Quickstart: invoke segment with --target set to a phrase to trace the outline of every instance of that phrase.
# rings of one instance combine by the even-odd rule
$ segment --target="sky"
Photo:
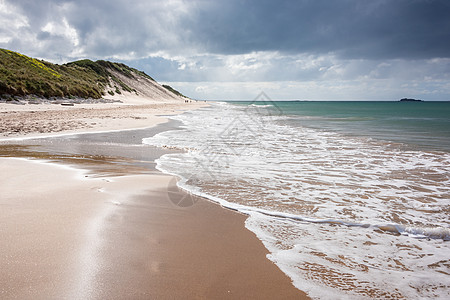
[[[0,47],[56,63],[64,63],[80,59],[104,59],[122,62],[145,72],[160,82],[169,84],[191,98],[206,100],[252,100],[264,91],[272,100],[397,100],[404,97],[432,100],[450,100],[450,0],[250,0],[169,0],[165,1],[139,0],[0,0]]]

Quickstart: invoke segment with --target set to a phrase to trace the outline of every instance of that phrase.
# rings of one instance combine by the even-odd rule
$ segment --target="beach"
[[[28,1],[0,0],[0,227],[0,300],[7,299],[333,299],[345,300],[402,299],[414,300],[433,299],[450,300],[450,41],[450,0],[355,1],[182,1]]]
[[[0,237],[2,241],[0,248],[0,298],[5,299],[222,299],[307,299],[306,295],[292,285],[291,279],[266,257],[270,253],[254,233],[245,228],[246,215],[222,207],[203,198],[188,194],[177,188],[175,177],[134,165],[131,161],[114,161],[114,156],[108,160],[108,165],[97,166],[85,152],[77,156],[59,155],[57,161],[48,147],[46,154],[39,156],[15,150],[0,158],[1,181]],[[54,105],[22,105],[0,104],[2,148],[35,137],[70,136],[74,134],[125,130],[132,133],[134,129],[156,126],[167,122],[167,116],[202,107],[205,103],[157,102],[150,103],[136,99],[128,103],[88,104],[69,107]],[[184,206],[178,199],[189,202]]]
[[[124,98],[118,98],[125,100],[121,103],[89,104],[81,104],[73,106],[65,106],[54,104],[32,104],[20,105],[0,103],[0,139],[17,137],[18,139],[47,136],[53,136],[57,134],[70,134],[84,132],[95,132],[141,128],[150,127],[165,120],[161,115],[168,115],[181,112],[183,110],[204,106],[204,102],[183,103],[182,100],[174,101],[153,101],[146,98],[132,97],[130,101]]]

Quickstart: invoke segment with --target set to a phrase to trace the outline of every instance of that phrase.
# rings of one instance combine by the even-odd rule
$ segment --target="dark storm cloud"
[[[239,1],[233,0],[210,3],[197,7],[196,17],[192,19],[189,25],[197,35],[199,42],[215,53],[244,53],[257,50],[275,50],[294,53],[328,53],[332,52],[345,57],[364,58],[415,58],[446,57],[450,56],[450,0],[434,1],[423,0],[373,1],[346,0],[340,1],[321,0],[283,1]]]
[[[365,1],[357,0],[311,0],[285,1],[261,0],[245,1],[239,0],[217,1],[162,1],[86,0],[73,1],[67,0],[14,0],[12,4],[19,7],[28,18],[32,30],[37,30],[38,38],[45,36],[39,31],[47,22],[64,18],[76,31],[81,44],[89,55],[106,56],[130,52],[143,56],[147,53],[161,50],[179,54],[188,49],[195,52],[222,54],[240,54],[255,51],[277,51],[285,53],[309,53],[322,54],[331,53],[346,58],[426,58],[450,56],[450,0],[398,0],[394,1],[380,0]]]
[[[39,1],[18,0],[11,2],[27,18],[31,31],[36,33],[36,38],[41,41],[42,37],[48,38],[48,34],[42,33],[42,28],[50,22],[61,23],[64,19],[69,26],[75,30],[78,38],[80,47],[86,55],[94,57],[107,57],[118,56],[132,52],[138,56],[145,56],[149,52],[181,47],[183,33],[177,26],[180,18],[177,3],[170,1],[147,1],[99,0],[95,1],[87,0],[45,0]],[[61,45],[51,45],[56,48]]]

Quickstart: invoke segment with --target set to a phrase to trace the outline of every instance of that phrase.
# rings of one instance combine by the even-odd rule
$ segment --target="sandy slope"
[[[175,102],[182,103],[188,99],[176,95],[167,89],[157,82],[145,77],[141,76],[137,76],[133,79],[124,75],[123,74],[109,68],[109,70],[114,76],[118,78],[128,86],[137,91],[132,93],[121,90],[121,94],[116,93],[112,96],[107,92],[104,98],[108,99],[121,100],[129,103],[131,102],[135,102],[139,103],[139,99],[147,102],[151,101],[156,102]],[[114,88],[111,87],[106,90],[114,91]]]

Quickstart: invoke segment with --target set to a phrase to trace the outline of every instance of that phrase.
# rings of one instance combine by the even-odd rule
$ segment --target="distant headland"
[[[398,101],[402,102],[424,102],[423,100],[408,98],[403,98]]]

